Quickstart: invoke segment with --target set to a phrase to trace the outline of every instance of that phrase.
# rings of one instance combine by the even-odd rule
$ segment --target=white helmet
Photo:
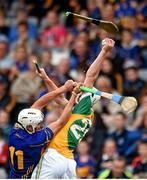
[[[44,117],[43,113],[39,110],[38,109],[28,108],[29,109],[24,109],[21,111],[20,112],[18,116],[18,123],[22,125],[22,126],[27,132],[31,134],[35,132],[35,129],[38,124],[43,121]],[[33,129],[33,132],[29,132],[27,129],[28,124],[29,125],[32,125]]]

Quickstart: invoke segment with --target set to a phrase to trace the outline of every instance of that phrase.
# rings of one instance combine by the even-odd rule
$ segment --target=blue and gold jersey
[[[96,165],[95,161],[89,156],[90,157],[86,160],[88,161],[82,162],[81,161],[79,155],[76,155],[75,158],[74,158],[77,164],[76,170],[77,176],[77,177],[83,179],[84,177],[84,179],[88,177],[88,175],[93,174],[94,174],[95,167]]]
[[[36,132],[37,133],[31,134],[27,133],[26,131],[20,128],[13,128],[10,135],[9,141],[9,145],[10,165],[10,174],[9,178],[14,179],[20,178],[18,179],[25,178],[31,178],[32,173],[34,169],[38,163],[40,159],[42,153],[47,144],[48,143],[49,143],[53,136],[53,133],[51,129],[47,127],[47,128],[44,129]]]

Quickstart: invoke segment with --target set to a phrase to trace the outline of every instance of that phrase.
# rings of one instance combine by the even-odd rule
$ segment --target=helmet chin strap
[[[16,123],[19,124],[24,131],[25,129],[21,123],[19,122]]]
[[[25,128],[24,127],[20,122],[16,122],[21,126],[21,128],[27,132],[27,133],[32,134],[35,132],[31,132],[29,131]]]

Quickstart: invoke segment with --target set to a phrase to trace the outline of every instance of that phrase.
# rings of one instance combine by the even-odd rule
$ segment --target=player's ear
[[[31,132],[32,133],[33,132],[33,128],[32,125],[27,125],[26,127],[27,131]]]

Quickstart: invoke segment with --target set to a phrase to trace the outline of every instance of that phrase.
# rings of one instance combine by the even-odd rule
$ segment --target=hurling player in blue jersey
[[[55,134],[63,127],[69,118],[71,111],[78,93],[80,84],[78,85],[71,80],[68,80],[63,86],[45,95],[40,98],[33,104],[31,108],[25,109],[24,109],[19,113],[18,117],[18,121],[15,125],[11,132],[9,142],[10,167],[10,173],[9,178],[13,179],[30,178],[33,171],[35,167],[39,161],[42,153],[46,146],[50,141],[54,135]],[[63,112],[57,121],[53,122],[46,127],[44,127],[44,116],[41,111],[41,110],[49,101],[54,99],[67,91],[72,91],[72,94],[70,99],[68,103],[64,109]]]

